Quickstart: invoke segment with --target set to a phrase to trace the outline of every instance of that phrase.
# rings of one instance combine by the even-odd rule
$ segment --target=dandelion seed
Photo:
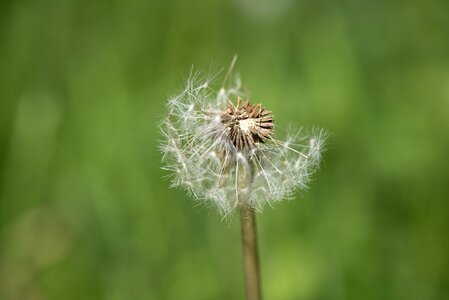
[[[288,133],[284,140],[277,136],[274,115],[260,103],[253,103],[248,98],[243,101],[240,80],[235,80],[234,85],[228,88],[223,87],[217,92],[210,87],[211,76],[201,81],[200,74],[192,72],[186,83],[185,88],[177,95],[167,100],[168,114],[161,124],[161,129],[164,139],[161,149],[163,155],[164,169],[171,171],[172,186],[185,188],[195,199],[208,205],[217,207],[222,215],[227,215],[240,206],[247,206],[256,211],[262,210],[265,204],[269,205],[292,196],[296,189],[306,189],[312,173],[318,168],[326,137],[325,131],[320,130],[308,137],[301,137],[296,133]]]

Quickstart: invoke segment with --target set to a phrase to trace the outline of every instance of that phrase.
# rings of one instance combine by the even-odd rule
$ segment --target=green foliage
[[[287,127],[290,122],[327,128],[332,132],[322,170],[316,174],[310,190],[258,216],[263,285],[266,299],[447,299],[449,295],[449,206],[448,202],[449,104],[449,2],[441,0],[401,2],[375,1],[243,1],[101,1],[46,0],[40,1],[1,1],[0,12],[0,299],[242,299],[244,294],[238,218],[223,223],[216,212],[194,206],[183,192],[169,189],[160,166],[157,123],[164,114],[166,97],[181,88],[192,64],[203,69],[227,67],[235,53],[239,53],[237,68],[253,98],[273,110],[279,127]]]

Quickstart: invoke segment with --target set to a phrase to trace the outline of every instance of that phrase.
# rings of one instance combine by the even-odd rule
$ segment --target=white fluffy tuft
[[[164,140],[160,147],[163,157],[164,169],[170,171],[173,187],[183,187],[197,200],[217,208],[222,215],[227,215],[242,203],[242,194],[245,199],[245,204],[260,212],[266,203],[271,204],[293,196],[294,190],[306,188],[312,174],[319,166],[326,138],[326,132],[320,129],[307,138],[300,136],[299,132],[288,135],[283,141],[274,136],[265,143],[257,143],[257,147],[248,153],[238,152],[230,141],[221,120],[220,113],[227,108],[227,102],[242,94],[240,80],[236,80],[233,87],[219,89],[218,92],[210,88],[211,77],[202,80],[199,73],[192,72],[187,81],[184,89],[177,95],[170,98],[167,103],[168,115],[162,122],[160,127]]]

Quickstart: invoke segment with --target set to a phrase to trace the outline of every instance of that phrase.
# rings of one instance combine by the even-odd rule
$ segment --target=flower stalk
[[[258,253],[257,236],[256,223],[254,210],[247,206],[241,206],[239,211],[240,215],[241,235],[243,255],[244,270],[246,293],[247,300],[261,300],[262,298],[260,278],[260,269]]]

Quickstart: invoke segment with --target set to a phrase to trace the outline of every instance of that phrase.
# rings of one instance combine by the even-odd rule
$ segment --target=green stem
[[[261,300],[262,298],[261,294],[260,275],[259,260],[258,256],[256,227],[254,211],[250,208],[246,206],[240,206],[240,212],[241,234],[242,239],[243,255],[245,279],[246,291],[247,300]]]

